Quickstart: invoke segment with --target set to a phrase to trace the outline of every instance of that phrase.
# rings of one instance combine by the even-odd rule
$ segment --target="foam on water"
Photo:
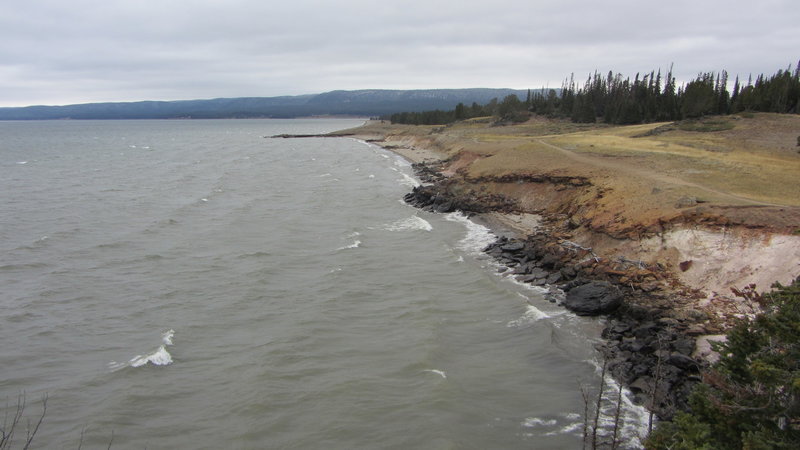
[[[140,367],[149,364],[160,366],[171,365],[173,362],[171,354],[167,351],[166,347],[173,345],[174,330],[170,329],[162,334],[162,344],[156,350],[151,353],[143,355],[137,355],[125,363],[120,363],[113,361],[108,365],[112,371],[116,371],[126,367]]]
[[[624,443],[619,447],[634,449],[643,448],[639,437],[648,436],[649,413],[645,407],[634,403],[632,392],[624,387],[620,390],[620,385],[609,373],[604,376],[604,389],[602,399],[601,417],[599,421],[598,435],[605,436],[612,434],[616,406],[619,401],[620,407],[620,420],[621,426],[618,434],[624,438]],[[602,373],[602,367],[598,361],[592,360],[591,362],[598,374]],[[620,392],[622,397],[619,397]]]
[[[385,230],[390,231],[414,231],[418,230],[423,231],[432,231],[433,227],[429,222],[415,215],[413,216],[399,220],[385,226]]]
[[[362,243],[361,241],[356,239],[352,244],[340,247],[336,250],[342,250],[358,248],[361,244]]]
[[[403,172],[400,172],[403,178],[399,180],[402,185],[412,188],[419,186],[420,184],[416,179]]]
[[[557,424],[557,420],[553,419],[528,418],[523,422],[523,426],[527,427],[548,426],[552,426]]]
[[[550,316],[532,305],[528,304],[526,311],[522,316],[516,319],[509,321],[506,325],[507,327],[512,328],[521,327],[532,324],[540,320],[551,317]]]
[[[446,220],[463,224],[467,230],[467,234],[459,243],[458,248],[472,254],[480,254],[490,244],[494,242],[497,238],[488,228],[472,221],[460,212],[453,212],[444,216]]]
[[[358,248],[361,245],[362,241],[357,237],[361,236],[361,233],[357,231],[350,233],[347,237],[348,240],[351,239],[354,241],[350,244],[339,247],[337,250],[342,250]]]
[[[158,350],[151,354],[143,356],[139,355],[128,362],[131,367],[140,367],[149,363],[155,365],[160,366],[172,364],[173,361],[170,354],[166,349],[165,345],[161,345]]]
[[[441,370],[435,369],[428,369],[423,371],[426,372],[436,374],[440,376],[444,379],[447,379],[446,372]]]
[[[582,433],[584,423],[581,415],[574,413],[568,413],[564,414],[559,414],[557,418],[548,418],[530,417],[525,419],[521,424],[522,427],[536,431],[536,433],[528,433],[528,437],[535,437],[536,435],[545,436],[570,435],[570,434],[579,435]]]

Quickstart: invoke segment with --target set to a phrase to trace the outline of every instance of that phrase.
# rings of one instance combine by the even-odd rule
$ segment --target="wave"
[[[643,448],[639,437],[647,435],[649,420],[649,413],[645,407],[634,403],[632,392],[626,388],[620,389],[620,385],[608,372],[604,379],[605,388],[603,392],[601,414],[599,422],[598,435],[606,436],[610,434],[613,430],[616,405],[619,399],[618,394],[622,395],[620,406],[620,424],[619,435],[627,438],[620,448]],[[590,362],[594,367],[597,374],[602,373],[602,367],[599,361],[591,360]]]
[[[532,324],[540,320],[551,317],[549,315],[532,305],[528,304],[526,311],[522,316],[516,319],[509,321],[506,325],[507,327],[512,328],[520,327]]]
[[[257,252],[242,254],[241,254],[235,257],[238,259],[259,258],[269,257],[272,256],[271,253],[266,252],[262,251],[257,251]]]
[[[556,418],[546,418],[530,417],[525,419],[520,425],[526,428],[540,430],[544,436],[550,436],[568,434],[572,434],[579,435],[583,429],[584,423],[580,414],[572,413],[561,414]]]
[[[142,355],[138,355],[124,363],[120,363],[113,361],[109,363],[109,367],[113,372],[127,367],[140,367],[149,364],[160,366],[172,365],[173,361],[171,354],[167,351],[167,347],[173,345],[174,330],[170,329],[162,334],[162,344],[154,351],[148,354]]]
[[[340,247],[336,250],[342,250],[358,248],[361,244],[362,243],[361,241],[356,239],[352,244],[341,247]]]
[[[414,178],[405,173],[401,172],[400,173],[403,177],[400,181],[399,179],[400,184],[401,184],[410,188],[412,188],[420,186],[420,183]]]
[[[433,369],[429,369],[422,371],[425,372],[436,374],[442,377],[443,379],[447,379],[446,372],[441,370]]]
[[[459,241],[458,248],[469,253],[476,254],[482,253],[485,248],[496,240],[497,236],[486,227],[472,221],[463,214],[459,212],[453,212],[444,216],[446,220],[463,224],[467,228],[467,233],[465,237]]]
[[[351,233],[346,237],[349,239],[353,239],[353,243],[338,248],[337,250],[342,250],[358,248],[361,245],[362,241],[358,239],[357,238],[362,235],[361,234],[360,232],[356,231]]]
[[[172,364],[173,361],[170,354],[162,344],[157,351],[149,355],[143,356],[140,355],[130,361],[129,364],[132,367],[140,367],[149,363],[160,366]]]
[[[433,228],[431,224],[424,219],[423,219],[415,215],[404,219],[402,219],[385,226],[385,230],[390,231],[408,231],[415,230],[432,231]]]
[[[33,262],[31,263],[9,264],[0,266],[0,271],[10,271],[23,270],[45,268],[49,266],[47,263],[37,262]]]

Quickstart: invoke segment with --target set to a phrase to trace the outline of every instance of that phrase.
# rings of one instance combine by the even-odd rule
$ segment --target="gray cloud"
[[[421,1],[391,2],[298,0],[276,3],[253,0],[139,0],[135,2],[120,0],[6,0],[0,4],[0,84],[0,106],[111,101],[281,95],[319,92],[335,89],[386,88],[503,87],[522,88],[559,85],[572,72],[580,83],[591,72],[612,70],[628,75],[674,65],[678,80],[687,80],[701,71],[728,69],[730,74],[769,73],[797,62],[800,43],[796,29],[800,14],[792,1],[775,0],[747,3],[736,0],[645,2],[611,0],[604,2],[562,1]]]

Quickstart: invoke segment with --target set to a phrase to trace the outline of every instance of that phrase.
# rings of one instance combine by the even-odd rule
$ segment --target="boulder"
[[[512,242],[501,246],[501,249],[506,252],[516,252],[521,250],[525,248],[524,243],[517,241],[516,242]]]
[[[617,309],[622,303],[622,293],[614,286],[611,283],[599,281],[593,281],[573,288],[569,290],[563,303],[565,307],[580,315],[596,315],[610,313]]]

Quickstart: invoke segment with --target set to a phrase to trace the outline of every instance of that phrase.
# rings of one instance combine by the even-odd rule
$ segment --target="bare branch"
[[[40,416],[38,421],[32,431],[28,430],[27,438],[26,442],[22,450],[27,450],[32,442],[46,414],[47,406],[48,395],[49,394],[45,393],[42,398],[42,412]]]

